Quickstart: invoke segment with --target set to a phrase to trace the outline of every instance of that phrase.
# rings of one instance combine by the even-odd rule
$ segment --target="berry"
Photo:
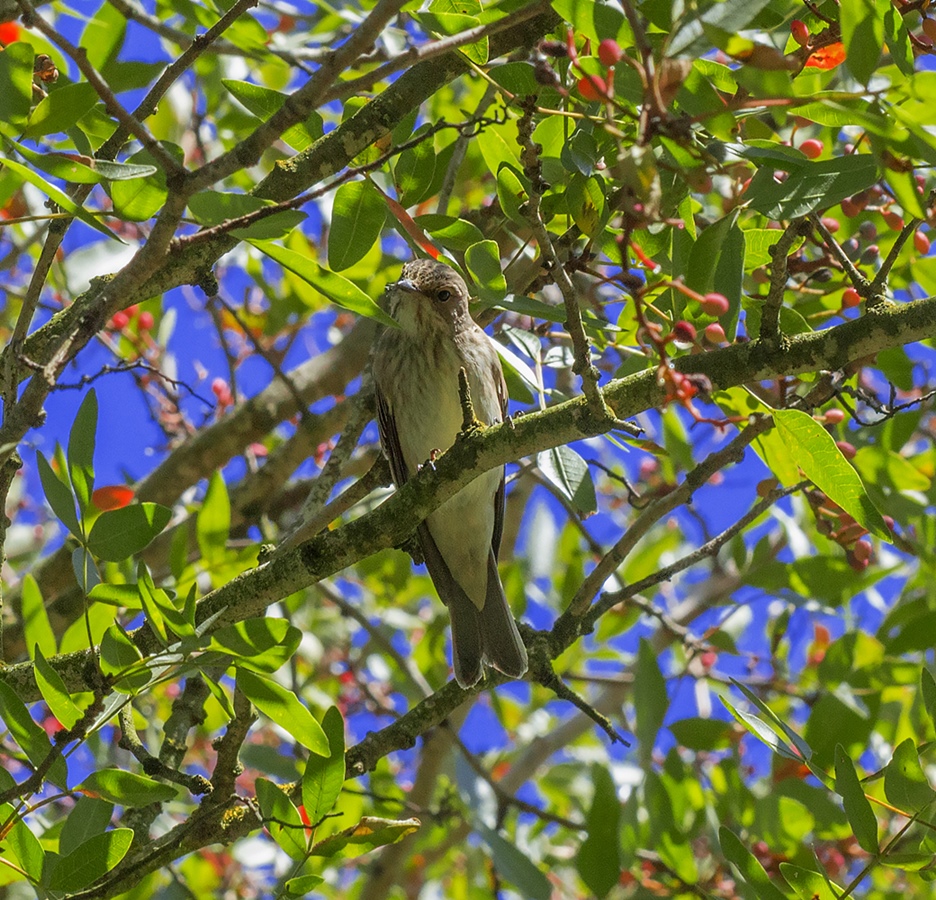
[[[824,419],[827,424],[838,424],[845,420],[845,412],[838,408],[831,408],[825,412]]]
[[[730,305],[728,299],[722,294],[713,292],[705,295],[700,302],[700,307],[704,313],[715,316],[720,316],[724,314],[728,311]]]
[[[756,492],[758,496],[765,499],[771,495],[779,486],[779,481],[775,478],[768,478],[759,482],[756,487]]]
[[[881,516],[882,517],[889,530],[894,533],[895,527],[895,521],[892,517],[888,515]]]
[[[587,101],[597,101],[606,98],[608,89],[604,79],[598,76],[583,77],[577,83],[578,94]]]
[[[858,291],[854,287],[849,287],[843,292],[842,301],[842,306],[846,308],[856,307],[860,305],[862,298]]]
[[[139,304],[134,304],[128,307],[124,310],[131,319],[135,318],[139,312]]]
[[[914,235],[914,244],[915,248],[919,254],[924,255],[928,254],[931,244],[930,240],[924,232],[920,231],[916,231]]]
[[[864,540],[860,540],[853,546],[853,553],[856,559],[860,562],[865,562],[869,561],[872,553],[872,547],[869,541]]]
[[[880,254],[880,248],[875,244],[870,244],[861,256],[859,262],[863,264],[870,264],[875,262],[878,258]]]
[[[226,380],[220,377],[216,377],[211,384],[211,389],[217,399],[218,403],[221,407],[226,407],[232,405],[233,399],[230,389]]]
[[[719,323],[711,323],[706,327],[704,332],[706,340],[713,344],[718,344],[727,342],[727,338],[723,328]]]
[[[844,457],[849,460],[853,459],[856,455],[857,451],[854,445],[846,441],[837,441],[836,445],[839,449]]]
[[[138,327],[140,331],[148,331],[154,326],[154,319],[153,314],[147,311],[144,311],[139,314],[138,323]]]
[[[905,224],[903,218],[895,212],[891,211],[887,211],[882,214],[885,222],[891,230],[898,231],[902,230]]]
[[[673,327],[672,333],[675,340],[682,343],[693,343],[696,338],[696,329],[692,324],[683,320],[679,320]]]
[[[112,316],[110,323],[110,329],[116,331],[121,331],[129,324],[129,317],[124,311],[119,311]]]
[[[840,228],[840,224],[838,220],[833,217],[822,217],[821,222],[830,233],[836,233]]]
[[[807,139],[800,144],[799,149],[808,159],[817,159],[822,153],[824,149],[824,145],[822,141],[817,139]]]
[[[843,215],[847,218],[855,218],[861,211],[861,209],[851,198],[847,198],[841,201],[841,208]]]
[[[793,38],[799,45],[804,46],[807,44],[810,38],[810,33],[808,28],[802,20],[794,19],[791,23],[791,34]]]
[[[877,236],[877,229],[874,223],[866,220],[859,227],[859,234],[865,239],[871,241],[875,240]]]
[[[598,49],[598,56],[603,65],[610,67],[615,65],[623,56],[623,51],[615,40],[611,39],[605,39],[600,42]]]

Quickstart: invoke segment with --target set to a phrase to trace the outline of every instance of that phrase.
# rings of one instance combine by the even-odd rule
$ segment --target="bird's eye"
[[[437,299],[442,302],[445,302],[449,300],[451,296],[451,292],[447,290],[440,290],[437,294]]]

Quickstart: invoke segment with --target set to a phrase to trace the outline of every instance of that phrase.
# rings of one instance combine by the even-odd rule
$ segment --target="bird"
[[[499,358],[491,340],[470,316],[467,284],[454,269],[436,260],[418,259],[405,263],[399,280],[386,286],[386,298],[390,314],[401,327],[386,329],[375,346],[373,367],[379,435],[396,487],[401,487],[428,461],[451,446],[464,424],[459,391],[459,370],[465,369],[475,415],[486,426],[503,421],[507,414],[507,390]],[[417,528],[417,537],[431,580],[450,614],[455,678],[461,688],[470,689],[482,678],[484,661],[511,678],[521,678],[528,668],[527,652],[508,604],[497,568],[504,519],[505,479],[503,467],[482,474],[427,517]]]

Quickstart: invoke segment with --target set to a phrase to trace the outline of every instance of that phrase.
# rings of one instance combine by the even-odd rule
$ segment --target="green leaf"
[[[106,511],[95,520],[88,538],[88,547],[93,554],[102,560],[116,562],[126,559],[141,551],[165,528],[172,516],[171,509],[156,503],[146,502]]]
[[[495,868],[500,876],[515,886],[521,896],[530,900],[548,900],[552,895],[552,886],[545,874],[536,867],[527,854],[518,847],[501,837],[497,832],[480,822],[476,822],[475,829],[490,849]]]
[[[45,853],[39,841],[25,822],[21,818],[17,818],[9,831],[4,837],[4,844],[12,849],[21,867],[31,881],[38,883],[41,879],[44,865]],[[7,803],[0,807],[0,812],[5,822],[12,813],[12,809]]]
[[[386,220],[387,207],[383,197],[368,180],[343,184],[337,189],[332,212],[332,219],[328,242],[328,265],[334,271],[340,271],[348,268],[361,260],[371,249],[378,240]]]
[[[303,637],[301,631],[284,619],[261,617],[246,620],[223,628],[213,634],[208,649],[228,654],[238,659],[240,665],[258,672],[271,673],[281,667],[293,655]]]
[[[839,16],[842,38],[846,53],[845,64],[858,81],[866,85],[877,68],[882,49],[884,33],[883,10],[874,0],[840,0]]]
[[[603,182],[596,174],[586,177],[580,173],[574,173],[570,179],[565,195],[566,204],[574,222],[587,237],[595,237],[602,229],[606,221],[608,212],[606,207]]]
[[[80,796],[74,807],[64,821],[59,838],[58,852],[62,856],[69,854],[90,838],[105,832],[111,820],[115,805],[108,801],[88,796]]]
[[[12,737],[21,748],[34,766],[40,765],[52,750],[52,746],[45,732],[32,718],[26,706],[16,693],[4,682],[0,680],[0,716],[9,730]]]
[[[149,682],[149,672],[141,666],[142,656],[139,650],[119,624],[115,623],[106,629],[101,641],[100,656],[100,665],[102,674],[118,679],[114,685],[115,689],[123,693],[134,694]]]
[[[711,751],[725,749],[730,745],[733,728],[731,723],[725,720],[710,718],[690,717],[673,723],[668,727],[679,745],[693,751]]]
[[[89,885],[115,868],[124,857],[132,844],[134,832],[129,828],[118,828],[90,838],[71,853],[59,859],[48,882],[48,890],[74,892]]]
[[[581,845],[576,856],[576,867],[582,880],[594,894],[601,898],[605,897],[615,885],[619,883],[621,870],[620,833],[621,806],[614,783],[608,770],[603,766],[593,765],[591,770],[594,787],[594,796],[586,821],[588,836]]]
[[[402,152],[399,156],[393,168],[393,177],[400,204],[406,208],[425,200],[433,184],[436,161],[436,156],[433,137],[430,133],[432,127],[426,122],[413,135],[411,140],[422,138],[419,144]]]
[[[824,875],[786,862],[781,862],[779,867],[782,875],[802,900],[837,900],[842,892],[841,888],[833,885]]]
[[[923,667],[921,670],[921,690],[924,707],[932,723],[936,724],[936,681],[933,676],[927,668]]]
[[[845,812],[860,847],[875,856],[879,850],[877,821],[870,803],[864,792],[854,768],[853,762],[841,745],[837,743],[835,753],[835,791],[843,798]]]
[[[359,848],[353,855],[359,855],[377,847],[395,843],[417,830],[422,825],[418,819],[396,820],[372,817],[363,817],[358,824],[328,837],[314,845],[311,855],[327,857],[333,856],[348,846]]]
[[[32,90],[34,51],[31,45],[25,41],[11,43],[0,55],[0,128],[12,136],[20,132],[27,121],[32,103]]]
[[[889,542],[891,534],[881,515],[868,495],[859,475],[842,454],[831,435],[814,418],[799,410],[778,410],[773,413],[774,421],[787,442],[792,458],[810,480],[833,501],[865,528]]]
[[[81,536],[82,530],[79,524],[75,509],[75,499],[70,489],[57,475],[41,451],[37,451],[37,465],[45,496],[53,511],[71,533],[77,537]]]
[[[919,762],[918,749],[912,738],[907,738],[894,750],[893,757],[884,770],[884,789],[886,797],[892,804],[909,813],[915,813],[927,806],[936,796],[927,779]]]
[[[20,175],[24,180],[31,184],[45,194],[66,212],[75,216],[92,228],[121,243],[125,242],[90,212],[77,204],[65,193],[45,180],[29,168],[11,159],[3,159],[3,165]]]
[[[94,559],[84,546],[77,546],[71,554],[71,563],[79,587],[83,593],[87,594],[101,583],[101,577]]]
[[[65,729],[70,729],[83,715],[82,711],[74,702],[60,675],[47,661],[38,645],[35,648],[35,668],[34,672],[37,685],[51,712]]]
[[[475,225],[465,220],[450,216],[431,214],[427,214],[414,217],[416,224],[447,250],[458,252],[464,252],[470,246],[483,240],[483,234]]]
[[[344,724],[340,711],[332,705],[325,713],[321,724],[330,748],[327,758],[312,753],[306,763],[302,781],[302,801],[309,821],[314,825],[332,809],[340,793],[345,777],[344,742]]]
[[[222,83],[229,92],[252,113],[265,122],[282,107],[288,95],[269,88],[248,82],[222,78]],[[298,152],[302,152],[314,143],[323,133],[323,121],[319,112],[312,112],[305,122],[293,126],[283,132],[281,139]]]
[[[657,734],[662,725],[669,704],[665,680],[659,667],[656,653],[645,639],[641,638],[636,663],[634,692],[636,712],[636,732],[641,762],[645,766],[649,766]]]
[[[743,844],[737,836],[725,826],[720,826],[719,831],[719,840],[722,852],[727,860],[734,865],[742,877],[754,890],[758,900],[788,900],[785,894],[776,887],[759,861]]]
[[[809,163],[793,171],[784,182],[775,182],[771,166],[764,166],[756,172],[745,194],[749,207],[772,219],[789,219],[803,217],[816,210],[830,207],[875,183],[878,178],[877,164],[871,155],[852,155]]]
[[[150,573],[144,562],[140,561],[137,568],[137,584],[147,623],[164,647],[168,646],[168,634],[164,617],[162,613],[162,605],[157,599],[157,589]]]
[[[93,462],[98,411],[96,393],[92,387],[81,404],[70,431],[67,454],[69,476],[80,511],[84,512],[89,508],[94,484],[94,475]]]
[[[293,692],[270,680],[243,668],[237,668],[236,685],[252,703],[266,716],[289,733],[303,746],[315,754],[326,757],[330,755],[328,738],[320,725]]]
[[[251,195],[221,192],[208,190],[194,195],[188,202],[189,210],[199,223],[208,227],[214,226],[276,205],[272,202]],[[283,238],[308,217],[305,212],[297,210],[280,210],[246,226],[232,229],[229,233],[240,239],[273,240]]]
[[[231,510],[227,487],[220,472],[216,470],[210,477],[205,495],[197,517],[196,530],[199,549],[206,566],[210,568],[220,566],[224,561],[227,551],[227,542],[230,530]]]
[[[555,448],[537,454],[537,464],[547,478],[571,504],[574,509],[584,518],[597,512],[597,501],[594,486],[587,463],[577,452],[567,445],[561,445]]]
[[[376,305],[377,304],[353,283],[336,273],[324,268],[308,257],[272,242],[262,242],[251,239],[250,243],[263,253],[313,287],[329,300],[337,305],[356,313],[373,319],[391,327],[398,327],[396,322]]]
[[[141,807],[154,803],[162,803],[176,798],[178,792],[175,787],[159,782],[147,777],[115,768],[105,768],[94,772],[82,781],[72,791],[127,807]]]
[[[752,714],[734,707],[729,701],[721,697],[722,703],[736,719],[740,723],[752,734],[768,746],[777,754],[789,759],[803,762],[802,758],[786,740],[774,731],[768,724],[758,717]]]
[[[324,877],[317,875],[303,875],[286,881],[285,886],[286,891],[289,896],[298,897],[304,897],[324,882]]]
[[[94,86],[87,82],[80,82],[61,86],[49,91],[31,113],[28,124],[24,132],[24,137],[33,139],[50,134],[64,132],[76,124],[99,100]]]
[[[31,652],[37,645],[46,656],[53,656],[57,651],[57,647],[55,635],[52,629],[41,593],[35,578],[32,573],[27,573],[24,577],[21,589],[21,613],[25,644]]]
[[[807,762],[811,759],[813,751],[808,742],[778,716],[755,694],[744,684],[736,679],[732,678],[731,683],[741,691],[748,700],[763,713],[770,727],[776,734],[785,736],[796,749],[796,755]]]
[[[162,208],[168,195],[165,173],[153,165],[155,172],[149,177],[116,181],[109,186],[115,213],[122,219],[129,221],[144,221],[150,218]],[[126,160],[129,165],[148,166],[155,162],[148,150],[140,150]],[[183,148],[163,141],[162,146],[177,162],[182,163],[184,157]]]
[[[486,307],[499,303],[506,295],[507,286],[505,277],[501,269],[498,246],[495,241],[485,240],[469,247],[465,253],[465,266],[477,286],[479,298]]]
[[[281,787],[264,778],[257,778],[255,784],[256,795],[266,828],[279,846],[294,860],[305,859],[307,848],[306,828],[296,807]]]
[[[429,5],[428,9],[424,9],[414,15],[423,27],[437,35],[452,36],[478,26],[482,22],[476,15],[465,14],[466,9],[479,15],[482,11],[479,3],[462,1],[456,4],[453,0],[434,0]],[[472,43],[462,46],[458,49],[477,65],[484,65],[488,62],[489,50],[488,38],[484,37]]]

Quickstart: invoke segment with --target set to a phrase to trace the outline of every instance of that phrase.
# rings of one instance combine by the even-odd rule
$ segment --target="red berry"
[[[696,329],[692,324],[683,320],[679,320],[673,327],[672,333],[675,340],[682,343],[691,343],[695,341],[696,337]]]
[[[799,149],[808,159],[817,159],[822,153],[824,149],[824,145],[822,141],[817,139],[807,139],[800,144]]]
[[[148,331],[154,326],[154,319],[153,314],[147,311],[144,311],[140,313],[138,320],[138,327],[140,331]]]
[[[124,311],[119,311],[112,316],[110,323],[110,329],[117,331],[121,331],[129,324],[129,317]]]
[[[842,301],[842,306],[846,308],[851,308],[860,305],[862,299],[861,296],[855,288],[849,287],[843,292]]]
[[[808,43],[810,36],[809,29],[802,20],[796,19],[791,22],[791,34],[793,38],[799,45],[804,46]]]
[[[831,408],[825,412],[824,419],[827,424],[838,424],[845,420],[845,412],[838,408]]]
[[[821,222],[830,233],[836,233],[840,228],[840,224],[838,220],[833,217],[822,217]]]
[[[224,407],[232,405],[233,399],[229,386],[225,379],[218,377],[212,380],[211,389],[217,399],[220,406]]]
[[[723,294],[713,292],[705,295],[700,302],[700,306],[705,313],[711,315],[720,316],[727,312],[730,304],[727,298]]]
[[[928,254],[931,244],[930,240],[924,232],[917,230],[914,235],[914,244],[915,248],[919,254],[924,255]]]
[[[904,225],[904,220],[900,215],[892,211],[888,211],[883,213],[884,220],[888,227],[895,231],[899,231],[903,229]]]
[[[839,449],[844,457],[849,460],[853,459],[856,455],[857,451],[854,445],[846,441],[837,441],[836,445]]]
[[[589,77],[582,77],[577,83],[578,92],[582,98],[588,101],[595,101],[607,98],[607,86],[603,78],[594,75]]]
[[[859,562],[865,562],[871,559],[872,549],[870,542],[863,540],[858,540],[852,549],[855,557]]]
[[[713,344],[718,344],[726,342],[727,338],[723,328],[719,323],[711,323],[704,330],[706,340]]]
[[[128,307],[124,310],[131,319],[135,318],[139,312],[139,308],[138,304],[134,304]]]
[[[610,67],[615,65],[623,56],[623,51],[615,40],[611,39],[605,39],[600,42],[598,49],[598,56],[603,65]]]
[[[841,201],[841,208],[843,215],[847,218],[855,218],[861,211],[860,207],[850,198],[847,198]]]

